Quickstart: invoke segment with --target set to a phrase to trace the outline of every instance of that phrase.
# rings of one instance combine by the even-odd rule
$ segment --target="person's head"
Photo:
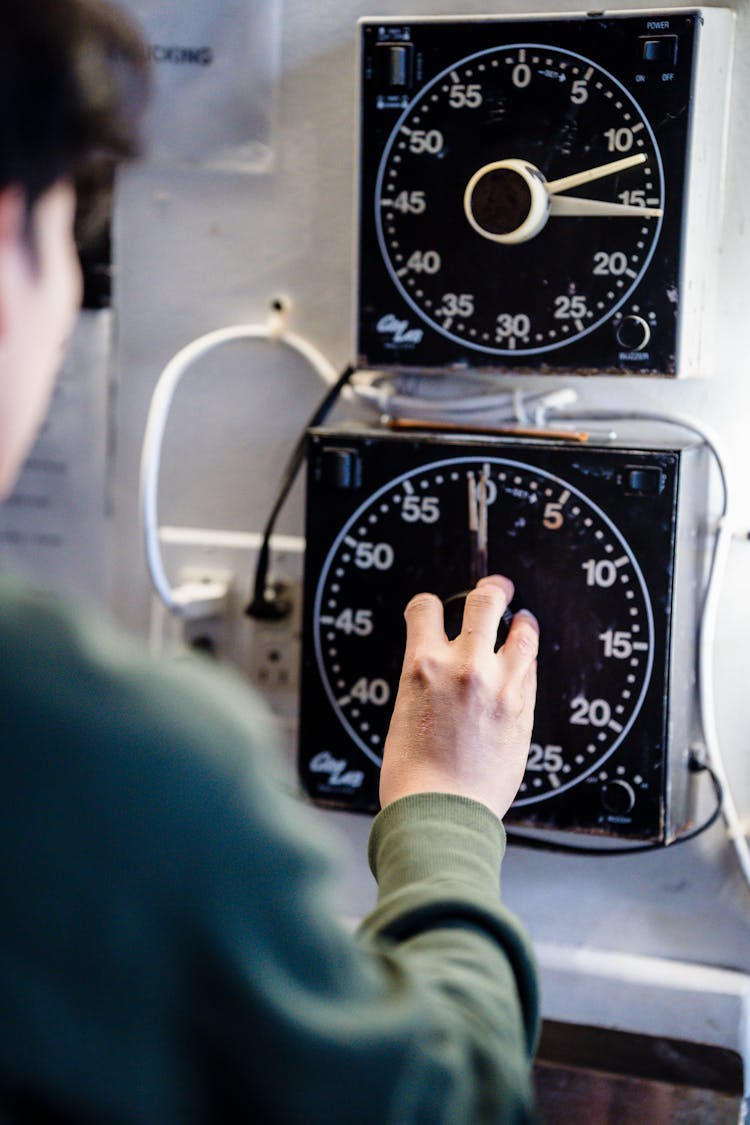
[[[0,36],[0,500],[9,493],[45,412],[55,375],[80,302],[81,281],[75,239],[88,237],[106,213],[115,165],[137,153],[148,82],[145,46],[133,25],[102,0],[4,0]]]

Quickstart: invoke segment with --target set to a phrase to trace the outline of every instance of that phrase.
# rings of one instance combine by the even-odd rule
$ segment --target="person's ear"
[[[15,288],[19,274],[19,255],[23,254],[27,235],[27,212],[25,196],[21,188],[10,186],[0,190],[0,336],[4,331],[8,313],[8,304],[13,301]]]
[[[0,190],[0,243],[4,243],[9,241],[17,246],[19,241],[25,236],[26,226],[26,203],[24,194],[20,188],[14,186],[10,186]]]

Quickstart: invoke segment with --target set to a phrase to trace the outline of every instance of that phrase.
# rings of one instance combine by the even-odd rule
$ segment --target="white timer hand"
[[[467,474],[468,484],[469,533],[470,547],[470,561],[471,581],[473,586],[482,577],[487,576],[487,541],[488,467],[483,465],[478,484],[472,471]]]
[[[548,182],[536,166],[520,158],[509,158],[489,163],[479,168],[468,181],[463,198],[464,213],[469,223],[482,237],[504,244],[516,244],[529,241],[541,232],[550,216],[633,216],[641,218],[662,216],[662,209],[560,196],[561,192],[631,168],[646,162],[646,154],[639,153]],[[491,229],[498,203],[506,225],[504,229]],[[520,180],[525,187],[525,198],[515,189],[507,187]]]
[[[568,216],[572,217],[587,216],[640,217],[646,218],[661,217],[664,209],[651,207],[623,204],[607,201],[565,196],[552,196],[550,200],[550,216]]]
[[[605,164],[549,182],[544,185],[548,194],[553,195],[571,189],[600,178],[608,176],[646,162],[647,158],[645,154],[641,153]]]

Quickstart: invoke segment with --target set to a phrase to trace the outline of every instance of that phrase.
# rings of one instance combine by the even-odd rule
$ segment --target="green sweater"
[[[505,841],[502,826],[484,806],[461,798],[426,793],[397,802],[375,818],[369,856],[379,884],[378,905],[354,937],[338,923],[335,841],[321,840],[320,819],[286,793],[273,728],[258,701],[235,679],[196,659],[157,662],[92,616],[2,577],[0,589],[0,1121],[112,1125],[230,1125],[234,1122],[375,1125],[473,1125],[535,1121],[529,1075],[537,1018],[536,987],[529,946],[515,919],[498,902],[498,874]]]

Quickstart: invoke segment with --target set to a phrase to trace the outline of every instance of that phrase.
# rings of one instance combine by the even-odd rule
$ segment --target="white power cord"
[[[223,613],[229,590],[220,583],[173,589],[166,573],[162,557],[158,517],[158,489],[163,438],[174,394],[185,373],[201,358],[211,351],[229,342],[241,340],[264,340],[282,345],[300,354],[314,369],[327,385],[335,383],[339,374],[330,362],[316,347],[303,337],[284,329],[283,308],[274,308],[267,323],[236,325],[213,331],[194,340],[179,351],[166,365],[159,377],[150,403],[142,448],[140,472],[140,507],[147,563],[153,586],[167,609],[179,617],[187,618],[212,616]]]
[[[371,372],[357,373],[352,383],[352,390],[360,401],[375,408],[379,414],[395,419],[406,417],[429,421],[472,421],[473,415],[485,424],[501,423],[524,425],[543,425],[544,415],[553,409],[562,409],[575,401],[576,393],[568,388],[533,393],[509,392],[497,392],[487,380],[474,380],[464,377],[465,387],[456,395],[442,393],[442,380],[422,381],[434,393],[421,395],[412,394],[401,388],[402,379]],[[478,386],[474,393],[467,393],[467,387]]]
[[[750,888],[750,847],[729,786],[716,726],[713,660],[720,588],[732,538],[729,489],[725,465],[716,437],[703,425],[679,415],[648,411],[585,411],[581,413],[556,415],[561,419],[578,422],[649,421],[676,426],[695,434],[710,450],[719,473],[722,490],[722,506],[716,525],[713,551],[711,556],[700,618],[698,646],[698,688],[701,719],[706,749],[710,763],[723,789],[722,812],[728,835],[735,849],[744,878]]]
[[[483,425],[533,426],[542,430],[551,419],[573,425],[587,422],[648,421],[677,426],[696,435],[710,450],[719,473],[722,490],[722,509],[718,518],[700,618],[697,671],[700,714],[707,755],[723,790],[722,812],[729,837],[736,851],[744,878],[750,887],[750,847],[729,786],[716,727],[713,662],[720,586],[732,537],[728,481],[723,458],[716,439],[706,427],[679,415],[645,411],[596,411],[568,412],[564,409],[578,397],[571,387],[545,393],[497,392],[490,381],[476,380],[466,385],[476,389],[472,393],[451,397],[438,382],[421,381],[420,388],[430,389],[431,394],[410,394],[398,378],[369,373],[354,382],[353,389],[357,397],[391,418],[411,417],[423,420],[468,423],[481,419]]]

